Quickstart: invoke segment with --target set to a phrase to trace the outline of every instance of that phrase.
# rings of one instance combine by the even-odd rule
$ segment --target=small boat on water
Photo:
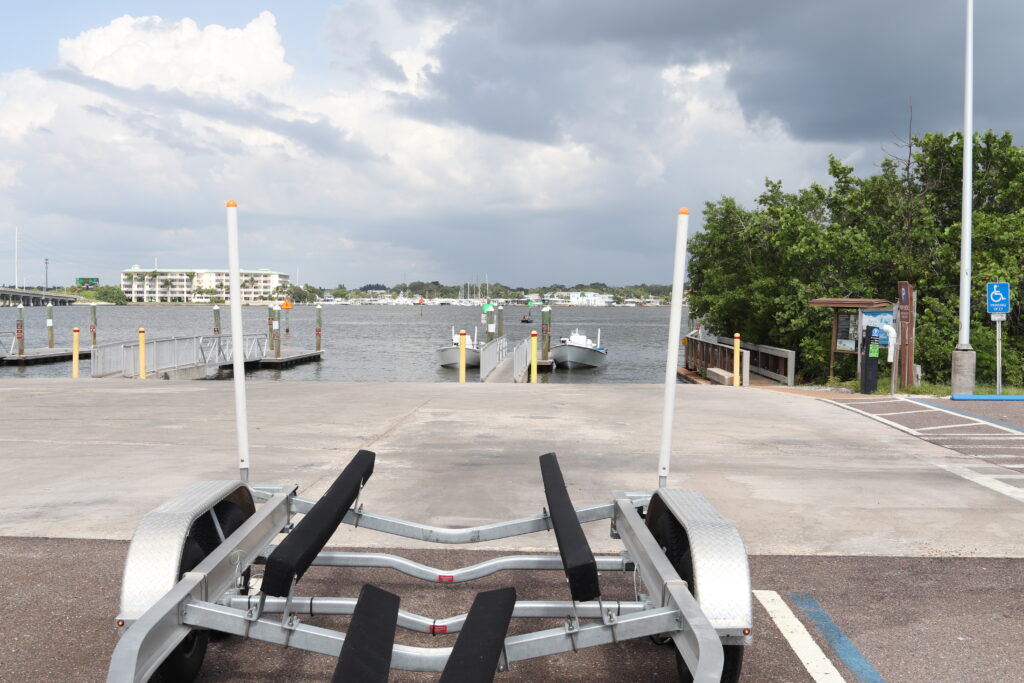
[[[459,335],[453,326],[451,333],[451,344],[447,346],[437,349],[436,353],[440,366],[448,368],[459,368]],[[466,367],[479,367],[480,363],[480,352],[475,327],[472,339],[467,333],[466,340]]]
[[[533,321],[532,317],[529,315],[523,315],[520,321],[522,323],[532,323]]]
[[[554,361],[557,367],[571,368],[576,367],[603,367],[607,361],[607,349],[600,346],[600,330],[598,330],[597,342],[592,341],[577,329],[567,337],[560,338],[560,343],[551,347],[550,356]]]

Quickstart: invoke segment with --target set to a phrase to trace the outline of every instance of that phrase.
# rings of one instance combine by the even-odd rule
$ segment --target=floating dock
[[[322,358],[322,351],[304,350],[284,353],[279,357],[273,356],[269,356],[262,358],[259,362],[259,368],[287,368],[295,365],[312,362],[319,362]]]
[[[72,361],[73,355],[72,348],[35,348],[26,350],[23,355],[16,354],[0,355],[0,365],[24,365]],[[91,350],[87,347],[79,350],[79,359],[91,358]]]

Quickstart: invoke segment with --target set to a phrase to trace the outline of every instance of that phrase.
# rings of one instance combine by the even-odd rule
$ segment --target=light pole
[[[958,342],[952,357],[952,394],[973,394],[975,385],[976,354],[970,344],[971,245],[972,238],[973,166],[973,0],[966,1],[964,117],[963,138],[962,222]]]

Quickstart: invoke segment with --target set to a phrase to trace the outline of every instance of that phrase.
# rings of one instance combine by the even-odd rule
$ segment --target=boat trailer
[[[679,680],[712,683],[739,680],[744,647],[751,643],[752,609],[748,558],[738,531],[699,492],[667,488],[670,454],[688,211],[679,209],[658,486],[652,494],[614,491],[610,502],[574,508],[554,452],[539,456],[546,506],[540,515],[468,528],[429,526],[369,512],[358,500],[374,469],[375,453],[360,449],[318,501],[297,496],[297,485],[250,486],[241,311],[236,204],[230,200],[227,211],[236,420],[240,479],[197,483],[145,515],[134,533],[125,563],[117,626],[120,637],[109,666],[108,682],[144,681],[152,677],[191,682],[199,673],[211,634],[224,633],[337,657],[333,681],[386,681],[391,669],[439,672],[444,683],[489,681],[519,661],[643,637],[674,645]],[[563,570],[569,595],[560,600],[518,601],[513,587],[477,593],[468,613],[441,620],[400,610],[400,597],[366,584],[358,597],[302,596],[297,587],[310,566],[390,568],[430,583],[462,583],[507,570]],[[441,570],[386,553],[324,551],[325,545],[342,523],[401,537],[443,544],[467,544],[553,530],[559,554],[503,556],[454,570]],[[634,572],[640,581],[632,601],[603,600],[598,574],[611,571]],[[594,557],[581,524],[609,519],[611,538],[621,540],[625,550],[615,555]],[[425,648],[394,644],[397,627],[435,635],[456,634],[452,647]],[[508,636],[512,619],[562,619],[561,627]],[[352,615],[345,633],[302,622],[315,614]]]
[[[117,626],[121,636],[112,657],[107,681],[144,681],[157,672],[162,679],[191,680],[199,673],[210,632],[221,632],[338,657],[334,680],[386,681],[389,669],[442,672],[441,681],[489,681],[518,661],[648,636],[674,644],[681,681],[736,681],[739,675],[744,645],[751,644],[751,593],[747,557],[739,532],[697,492],[662,488],[651,494],[614,492],[610,502],[576,508],[570,499],[554,452],[539,457],[547,508],[538,516],[468,528],[434,527],[371,513],[357,500],[373,471],[375,454],[361,449],[318,501],[297,496],[297,486],[249,486],[241,481],[204,482],[192,486],[143,517],[133,537],[126,560]],[[514,587],[478,593],[468,614],[440,620],[399,610],[399,597],[368,584],[358,597],[301,596],[298,584],[309,566],[390,568],[430,583],[461,583],[506,570],[564,570],[569,590],[568,600],[517,601]],[[395,555],[322,550],[341,523],[412,539],[445,544],[475,543],[553,529],[559,555],[506,555],[451,571],[435,569]],[[643,584],[633,601],[603,601],[599,581],[599,572],[635,571]],[[612,537],[622,540],[623,553],[594,557],[580,524],[608,518]],[[393,644],[397,626],[424,633],[458,634],[452,648],[423,648]],[[511,618],[560,618],[564,626],[520,635],[506,636]],[[303,623],[301,616],[315,614],[353,615],[347,634]],[[262,578],[252,577],[252,569],[261,567]],[[280,544],[271,544],[280,532],[286,534]]]

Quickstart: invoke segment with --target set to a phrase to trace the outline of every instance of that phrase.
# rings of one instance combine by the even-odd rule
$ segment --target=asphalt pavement
[[[1024,510],[1016,468],[1024,411],[1014,406],[984,406],[921,398],[871,405],[868,397],[680,385],[670,485],[701,490],[742,532],[750,554],[755,612],[754,645],[746,650],[743,681],[1016,681],[1024,667]],[[0,681],[102,680],[116,639],[113,624],[128,537],[143,514],[194,480],[230,478],[234,462],[230,384],[215,382],[13,381],[0,383],[0,463],[8,485],[0,505],[0,591],[11,609],[0,625]],[[462,526],[536,514],[544,504],[536,456],[555,449],[576,505],[607,501],[611,489],[650,490],[659,434],[661,386],[561,386],[250,383],[250,430],[257,481],[299,483],[302,495],[317,497],[358,447],[376,449],[379,463],[361,499],[370,511],[432,524]],[[425,584],[390,570],[312,568],[300,585],[306,594],[355,596],[366,581],[401,595],[404,609],[441,618],[465,611],[478,590],[515,584],[522,599],[567,599],[564,577],[557,572],[504,572],[464,585]],[[643,639],[516,664],[497,680],[673,680],[673,652]],[[201,680],[328,680],[332,658],[235,638],[211,645]],[[557,551],[550,533],[534,534],[470,549],[441,548],[343,526],[331,547],[384,549],[433,566],[462,567],[501,553]],[[607,599],[633,599],[633,574],[602,574]],[[618,551],[605,522],[585,525],[596,553]],[[400,632],[399,642],[426,646],[449,643],[438,637]],[[559,625],[541,620],[516,620],[512,632]],[[314,616],[309,622],[344,629],[347,617]],[[394,671],[392,680],[434,680],[436,676]]]

